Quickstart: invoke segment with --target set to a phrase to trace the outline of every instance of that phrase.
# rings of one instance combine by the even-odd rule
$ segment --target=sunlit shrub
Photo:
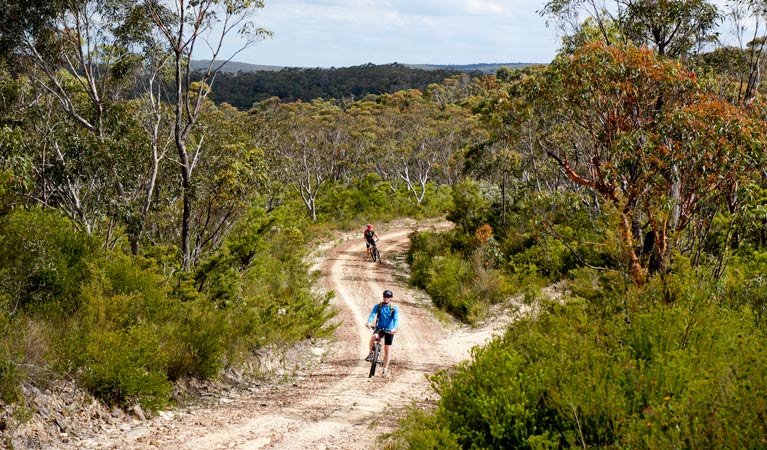
[[[611,293],[597,294],[598,289],[611,283],[609,273],[580,274],[573,286],[581,298],[546,304],[538,316],[516,323],[505,336],[474,352],[473,361],[452,374],[444,373],[432,379],[441,398],[434,414],[420,429],[408,423],[402,427],[413,431],[406,441],[415,442],[432,432],[452,436],[462,448],[700,448],[760,448],[765,445],[763,428],[767,410],[767,382],[763,375],[767,369],[767,347],[762,334],[755,326],[748,304],[737,310],[716,301],[716,281],[684,269],[682,264],[673,275],[674,292],[668,293],[669,285],[654,280],[643,290],[615,288]],[[610,301],[620,306],[606,307]]]
[[[138,325],[128,328],[88,334],[83,341],[81,368],[77,375],[83,385],[97,397],[109,404],[123,406],[139,404],[151,409],[157,409],[167,404],[172,386],[164,371],[166,354],[157,350],[161,347],[160,337],[149,325]]]
[[[470,310],[472,304],[476,301],[473,297],[469,286],[473,278],[473,274],[469,263],[453,256],[447,256],[432,259],[428,282],[425,287],[436,307],[442,308],[460,318],[466,318]]]

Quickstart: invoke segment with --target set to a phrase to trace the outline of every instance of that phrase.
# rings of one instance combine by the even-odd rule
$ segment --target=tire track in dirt
[[[417,228],[447,228],[447,222],[417,224],[411,220],[383,226],[379,230],[383,265],[365,258],[365,246],[360,233],[346,235],[339,244],[324,250],[319,266],[322,288],[335,292],[333,303],[338,310],[339,326],[325,359],[306,379],[273,388],[222,406],[201,409],[176,417],[169,423],[154,419],[139,432],[135,430],[112,438],[106,446],[81,446],[77,448],[126,449],[228,449],[247,450],[270,449],[356,449],[376,447],[376,435],[394,430],[397,415],[414,399],[421,400],[433,396],[426,377],[440,369],[453,366],[467,357],[471,346],[482,343],[504,325],[499,322],[482,328],[472,329],[452,323],[442,323],[435,318],[429,301],[423,294],[410,290],[398,280],[400,265],[408,245],[408,235]],[[391,376],[368,378],[369,364],[364,361],[370,333],[364,326],[371,308],[378,302],[384,289],[392,289],[395,294],[393,302],[400,309],[401,323],[392,348]]]

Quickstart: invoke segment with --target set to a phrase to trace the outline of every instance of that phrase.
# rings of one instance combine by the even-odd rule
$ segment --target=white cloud
[[[309,67],[339,67],[363,64],[369,62],[380,64],[395,62],[452,64],[463,64],[485,62],[549,62],[553,57],[558,44],[553,30],[546,28],[545,21],[534,12],[541,7],[541,1],[523,0],[266,0],[266,6],[256,17],[257,25],[273,31],[274,37],[258,44],[239,55],[236,59],[249,63]]]

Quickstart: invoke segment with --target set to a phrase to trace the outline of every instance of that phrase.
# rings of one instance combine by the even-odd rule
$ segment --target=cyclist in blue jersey
[[[393,291],[386,289],[383,293],[383,298],[382,302],[374,306],[369,316],[366,327],[373,329],[380,328],[384,328],[384,348],[383,371],[384,376],[388,376],[388,367],[390,359],[390,348],[393,342],[393,337],[397,330],[399,322],[399,315],[398,308],[391,304],[393,296]],[[372,350],[374,341],[371,335],[369,346],[369,354],[365,361],[371,361],[373,354]]]

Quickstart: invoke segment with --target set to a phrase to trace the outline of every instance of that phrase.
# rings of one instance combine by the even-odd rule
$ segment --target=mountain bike
[[[382,328],[376,328],[373,334],[373,354],[371,360],[371,365],[369,375],[369,377],[373,377],[375,375],[376,369],[378,365],[383,365],[383,346],[382,341],[386,330]]]
[[[382,263],[380,252],[377,247],[377,244],[378,240],[375,240],[371,245],[369,254],[373,262],[377,261],[380,263]]]

